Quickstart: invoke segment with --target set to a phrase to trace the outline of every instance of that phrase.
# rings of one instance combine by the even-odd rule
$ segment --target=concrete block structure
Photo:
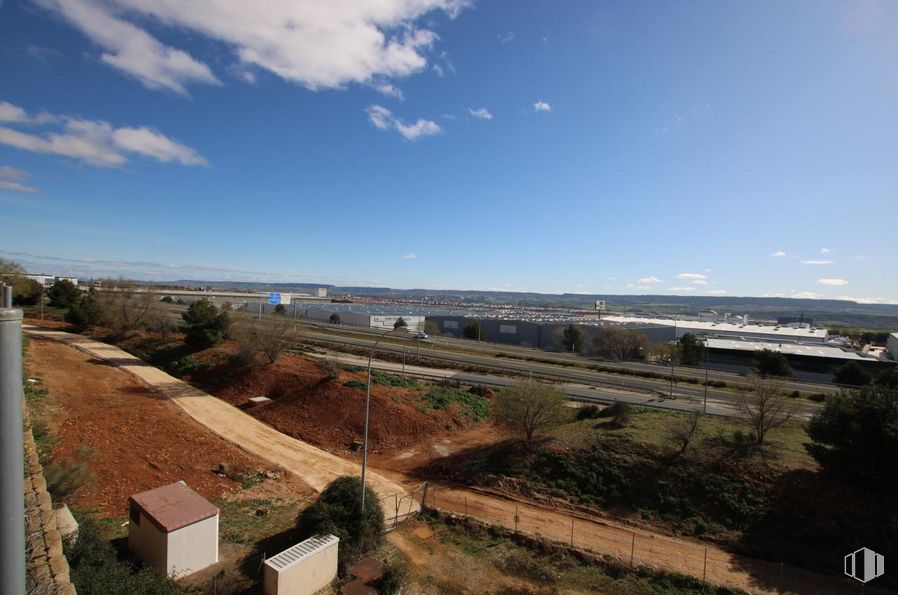
[[[170,576],[179,577],[188,575],[218,562],[218,540],[219,510],[213,505],[190,489],[184,482],[178,482],[137,494],[129,498],[129,517],[128,546],[130,551],[147,564]]]
[[[898,333],[891,333],[887,339],[887,349],[890,356],[892,360],[898,361]]]
[[[309,538],[266,560],[263,566],[263,595],[312,595],[330,584],[337,577],[339,538],[333,535],[326,535]]]

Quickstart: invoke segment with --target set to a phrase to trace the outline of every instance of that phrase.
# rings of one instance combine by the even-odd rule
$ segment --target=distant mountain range
[[[759,319],[773,320],[781,316],[806,316],[819,324],[852,326],[879,329],[898,329],[898,304],[864,304],[847,300],[823,299],[802,299],[777,297],[721,296],[622,295],[604,294],[546,294],[531,292],[515,292],[468,290],[396,289],[384,287],[344,287],[307,283],[262,283],[235,281],[216,281],[183,280],[158,284],[167,286],[208,287],[254,291],[272,291],[306,293],[318,287],[327,287],[329,297],[337,298],[351,296],[374,298],[449,302],[465,305],[481,304],[592,310],[596,300],[605,300],[609,311],[616,312],[669,314],[694,314],[709,307],[722,313],[747,314]]]

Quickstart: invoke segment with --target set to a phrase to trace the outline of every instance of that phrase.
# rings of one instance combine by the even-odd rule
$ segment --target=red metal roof
[[[150,490],[131,496],[129,502],[139,507],[143,514],[157,526],[163,532],[170,532],[209,518],[218,515],[220,510],[181,482],[171,484]]]

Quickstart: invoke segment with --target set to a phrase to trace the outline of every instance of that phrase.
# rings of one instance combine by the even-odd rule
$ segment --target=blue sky
[[[351,3],[279,2],[251,9],[223,0],[197,0],[186,13],[175,0],[3,0],[0,9],[0,199],[3,215],[0,255],[47,272],[167,279],[188,278],[323,282],[341,284],[575,292],[842,297],[898,303],[898,268],[894,254],[898,171],[898,3],[887,1],[566,1],[360,0]]]

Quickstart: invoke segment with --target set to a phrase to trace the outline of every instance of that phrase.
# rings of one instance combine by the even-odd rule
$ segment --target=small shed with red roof
[[[189,575],[218,561],[218,539],[219,509],[189,488],[185,482],[181,481],[133,495],[129,499],[129,521],[128,544],[130,551],[147,564],[170,576],[179,577]]]

